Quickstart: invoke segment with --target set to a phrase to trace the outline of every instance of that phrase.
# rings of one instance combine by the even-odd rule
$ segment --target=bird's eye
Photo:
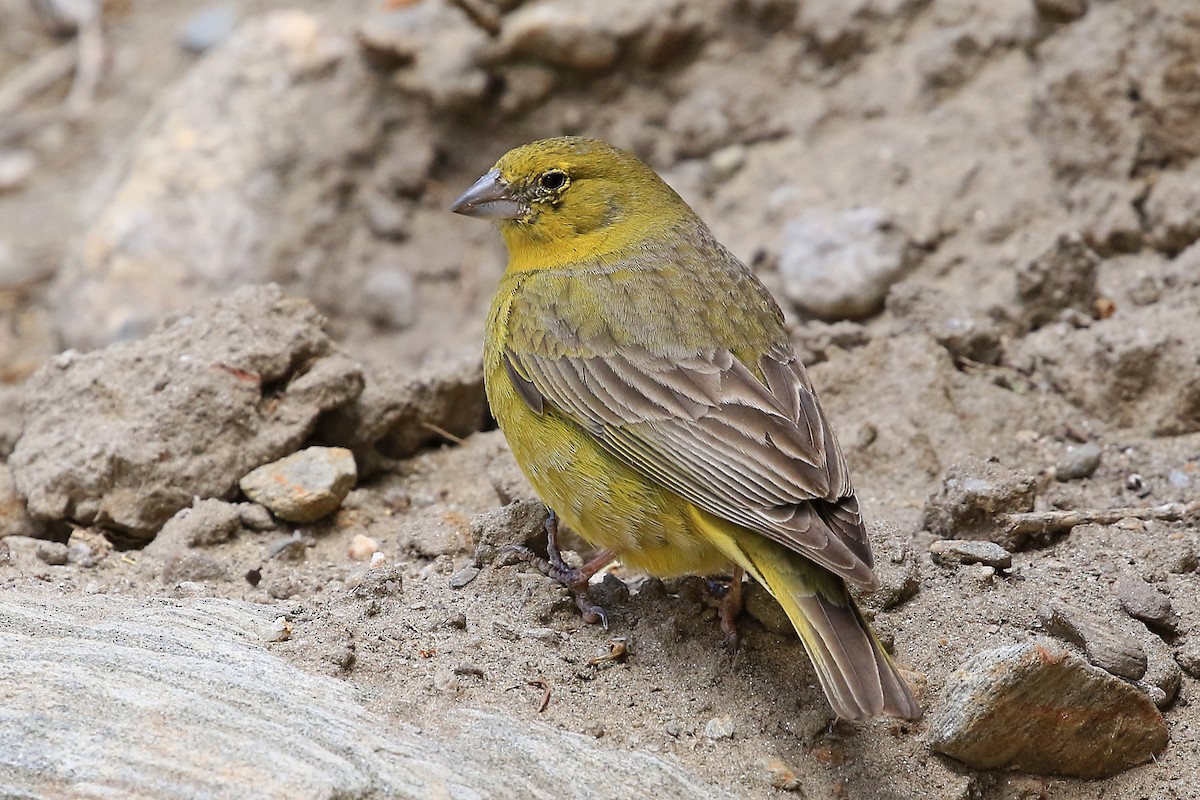
[[[547,171],[540,176],[539,183],[542,188],[551,191],[556,191],[562,188],[566,185],[568,178],[567,173],[556,169]]]

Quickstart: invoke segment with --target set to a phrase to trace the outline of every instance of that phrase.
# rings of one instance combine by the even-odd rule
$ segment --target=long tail
[[[795,628],[813,664],[822,687],[836,715],[853,721],[882,714],[907,719],[919,718],[922,712],[912,693],[862,615],[841,578],[779,544],[748,530],[693,508],[692,518],[708,539],[759,582],[780,602]]]

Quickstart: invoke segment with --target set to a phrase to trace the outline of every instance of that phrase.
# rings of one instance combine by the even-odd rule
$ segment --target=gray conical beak
[[[455,201],[451,208],[452,212],[483,219],[519,219],[528,215],[528,207],[512,195],[510,186],[501,176],[498,170],[493,169],[480,178]]]

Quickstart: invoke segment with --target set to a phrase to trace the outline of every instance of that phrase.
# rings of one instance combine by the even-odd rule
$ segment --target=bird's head
[[[510,269],[527,269],[601,260],[612,254],[628,254],[630,248],[665,234],[677,226],[695,218],[690,209],[656,173],[631,154],[600,141],[576,137],[563,137],[533,142],[509,151],[453,204],[452,212],[498,221],[510,254]]]

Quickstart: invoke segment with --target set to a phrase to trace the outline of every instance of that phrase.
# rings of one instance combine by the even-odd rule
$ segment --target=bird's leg
[[[744,568],[734,565],[728,591],[722,596],[718,611],[721,627],[726,635],[726,646],[736,654],[740,645],[740,634],[737,626],[736,619],[743,609],[743,586]]]
[[[527,548],[516,546],[505,548],[515,553],[545,574],[568,588],[572,593],[585,621],[593,624],[599,621],[606,630],[608,626],[607,615],[603,608],[591,602],[587,589],[590,578],[614,560],[615,554],[605,549],[579,568],[570,567],[563,559],[558,543],[558,518],[552,509],[545,524],[547,536],[547,559],[542,559]]]

